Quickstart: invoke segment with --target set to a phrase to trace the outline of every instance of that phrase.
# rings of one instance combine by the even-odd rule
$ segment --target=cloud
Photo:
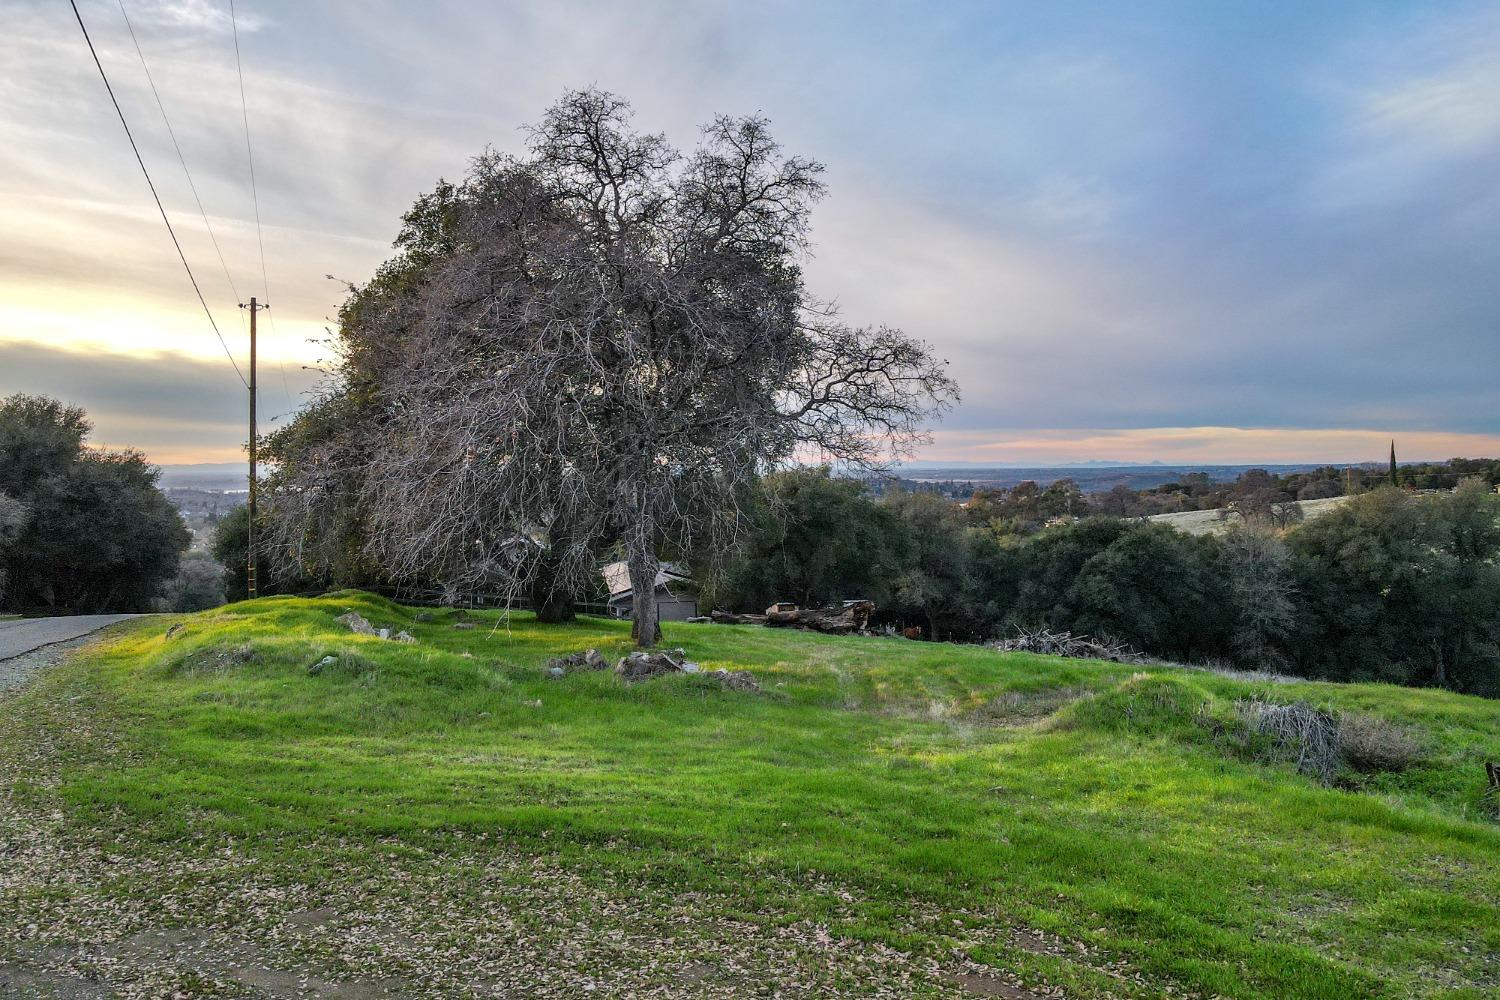
[[[832,196],[814,215],[817,255],[806,267],[815,294],[837,300],[853,322],[895,324],[929,340],[951,361],[966,398],[942,431],[950,449],[1071,432],[1086,443],[1108,429],[1232,427],[1287,431],[1290,449],[1327,428],[1484,436],[1500,433],[1492,371],[1499,369],[1500,193],[1492,179],[1500,154],[1500,20],[1479,6],[1355,13],[1329,4],[1255,15],[1112,7],[1020,14],[990,5],[923,7],[767,0],[752,19],[731,3],[521,3],[505,5],[242,1],[239,14],[266,255],[262,280],[232,53],[220,5],[206,0],[126,0],[238,290],[219,271],[116,7],[90,2],[84,13],[219,325],[241,362],[245,335],[236,299],[271,292],[262,356],[298,367],[323,353],[318,341],[343,292],[322,275],[362,281],[387,254],[402,211],[440,176],[456,177],[485,145],[518,150],[520,128],[567,86],[596,83],[632,98],[641,124],[688,146],[711,113],[764,111],[787,148],[828,162]],[[3,0],[8,36],[0,73],[0,353],[31,345],[179,360],[208,377],[232,378],[182,273],[72,21],[47,7]],[[216,450],[235,449],[242,433],[225,413]]]
[[[209,0],[134,0],[126,6],[133,20],[147,26],[162,26],[174,29],[228,35],[236,29],[242,33],[252,33],[263,29],[270,23],[264,16],[246,9],[242,2],[235,10],[232,22],[228,6]]]
[[[91,442],[104,447],[136,447],[158,462],[231,461],[241,456],[244,442],[248,439],[247,392],[224,363],[192,360],[178,355],[79,353],[34,344],[0,343],[0,396],[19,392],[48,395],[85,408],[95,426]],[[259,394],[262,433],[272,429],[305,399],[316,380],[315,373],[273,364],[261,365]]]
[[[1109,461],[1124,464],[1162,461],[1171,464],[1341,464],[1384,460],[1393,437],[1367,430],[1342,428],[1253,428],[1204,426],[1118,429],[1042,429],[1023,432],[985,431],[938,431],[934,446],[922,455],[925,461],[1051,464],[1090,461]],[[1393,436],[1401,461],[1436,461],[1458,456],[1500,456],[1500,435],[1460,434],[1441,432],[1404,432]]]

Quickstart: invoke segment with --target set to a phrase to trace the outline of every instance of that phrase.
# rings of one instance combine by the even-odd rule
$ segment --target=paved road
[[[126,614],[92,615],[29,619],[0,620],[0,661],[17,657],[43,646],[78,638],[115,623],[139,616]]]

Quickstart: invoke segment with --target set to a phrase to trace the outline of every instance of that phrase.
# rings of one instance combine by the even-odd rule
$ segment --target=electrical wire
[[[76,19],[115,110],[125,132],[139,166],[142,171],[157,207],[192,286],[216,336],[241,382],[248,388],[248,384],[227,345],[208,306],[162,203],[130,128],[103,67],[75,0],[69,0]]]
[[[234,0],[228,0],[241,104],[250,183],[255,217],[258,248],[262,273],[262,287],[267,300],[271,298],[265,255],[257,186],[245,88],[241,52],[238,38],[237,19]],[[291,396],[284,365],[278,358],[278,365],[284,390],[289,406],[295,408],[295,402]],[[274,311],[270,316],[273,336],[280,340]]]
[[[116,0],[156,103],[193,197],[198,208],[228,284],[236,302],[240,301],[240,297],[190,171],[159,92],[125,6],[124,0]]]

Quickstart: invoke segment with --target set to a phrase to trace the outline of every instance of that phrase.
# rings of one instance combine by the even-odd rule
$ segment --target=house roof
[[[611,600],[631,595],[633,591],[630,582],[628,565],[621,560],[604,565],[602,571]],[[684,582],[688,583],[692,582],[690,575],[673,563],[662,563],[659,568],[655,585],[658,590],[668,587],[670,583]]]

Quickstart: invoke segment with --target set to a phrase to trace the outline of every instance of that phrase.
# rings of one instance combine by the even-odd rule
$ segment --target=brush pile
[[[1019,629],[1015,636],[996,642],[992,648],[1004,652],[1018,652],[1074,658],[1095,659],[1119,663],[1140,664],[1151,662],[1149,657],[1120,642],[1105,638],[1073,634],[1069,632],[1054,632],[1044,628],[1033,630]]]
[[[1301,701],[1289,704],[1283,704],[1252,698],[1237,700],[1235,707],[1239,721],[1253,733],[1269,740],[1269,755],[1295,764],[1297,771],[1330,785],[1343,760],[1339,721],[1329,713]]]

